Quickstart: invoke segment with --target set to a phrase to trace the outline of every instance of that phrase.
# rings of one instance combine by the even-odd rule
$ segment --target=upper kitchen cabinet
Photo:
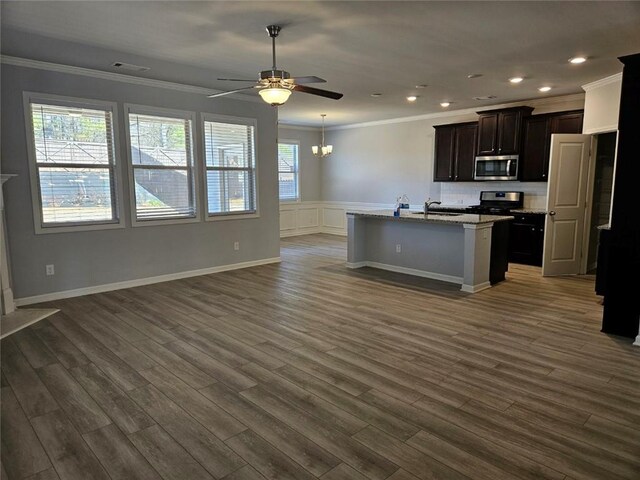
[[[435,148],[434,171],[434,181],[473,181],[473,175],[478,126],[478,122],[465,123],[435,126]]]
[[[558,133],[581,133],[583,124],[583,110],[578,111],[560,112],[548,114],[531,116],[524,119],[524,135],[521,162],[520,163],[521,181],[548,181],[548,176],[551,134]]]
[[[513,108],[478,112],[479,117],[478,124],[479,125],[478,134],[477,148],[476,152],[478,156],[511,155],[516,155],[520,153],[520,144],[523,119],[531,114],[533,108],[529,107],[515,107]]]

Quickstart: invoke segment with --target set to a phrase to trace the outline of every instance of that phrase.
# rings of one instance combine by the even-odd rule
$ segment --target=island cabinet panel
[[[516,155],[520,153],[520,148],[523,119],[529,116],[534,108],[528,107],[515,107],[507,109],[478,112],[479,118],[478,122],[479,124],[477,147],[477,156],[510,155]]]
[[[435,133],[434,181],[473,181],[473,175],[478,126],[477,122],[469,122],[465,123],[436,126]]]
[[[521,162],[520,175],[520,181],[547,181],[548,177],[551,135],[555,133],[582,133],[583,111],[571,111],[540,115],[536,115],[525,118],[524,123],[524,135]]]

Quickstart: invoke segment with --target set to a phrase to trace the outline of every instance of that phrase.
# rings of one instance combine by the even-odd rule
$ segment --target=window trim
[[[201,115],[200,127],[202,132],[200,145],[202,150],[202,161],[204,189],[203,195],[205,203],[203,209],[205,221],[216,221],[239,220],[256,218],[260,218],[259,186],[258,147],[258,130],[257,119],[248,117],[243,117],[215,114],[203,112]],[[228,123],[249,126],[253,126],[254,138],[254,164],[253,168],[254,184],[254,193],[255,211],[249,212],[234,212],[210,214],[208,208],[208,187],[206,153],[206,135],[205,122],[211,122]]]
[[[278,139],[278,144],[288,144],[297,146],[297,164],[296,173],[297,177],[296,181],[297,191],[297,198],[293,199],[286,199],[284,200],[280,199],[279,184],[280,184],[279,177],[278,178],[278,193],[279,203],[285,205],[296,204],[302,202],[302,196],[300,180],[301,176],[300,148],[300,141],[298,140]],[[278,174],[279,176],[280,171],[278,162]],[[279,163],[279,157],[278,160]]]
[[[124,195],[122,176],[121,154],[119,138],[118,107],[116,102],[23,91],[23,107],[26,135],[27,153],[31,192],[31,200],[35,234],[45,234],[100,230],[124,228],[126,226],[122,208]],[[60,224],[46,226],[43,221],[40,186],[34,136],[31,105],[35,103],[39,103],[56,106],[105,110],[111,113],[113,152],[114,160],[113,167],[113,182],[112,191],[114,196],[113,203],[116,221],[108,221],[67,222]]]
[[[197,223],[201,221],[201,207],[199,187],[199,176],[197,144],[195,128],[196,128],[196,112],[135,104],[125,103],[124,108],[126,154],[127,162],[126,166],[129,185],[129,209],[132,227],[167,225],[178,224]],[[138,220],[136,213],[135,179],[133,161],[131,151],[131,142],[129,116],[132,112],[134,114],[191,120],[191,157],[192,161],[191,170],[193,177],[193,197],[195,212],[194,217],[176,218],[156,218],[145,220]]]

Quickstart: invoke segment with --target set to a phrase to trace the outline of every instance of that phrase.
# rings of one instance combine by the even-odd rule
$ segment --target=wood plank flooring
[[[475,295],[461,293],[455,285],[369,269],[347,270],[345,239],[324,234],[282,240],[282,263],[53,302],[42,307],[60,308],[60,312],[1,341],[2,353],[2,479],[99,479],[350,480],[502,480],[612,480],[640,478],[640,351],[627,340],[599,333],[602,308],[595,294],[593,277],[541,278],[539,268],[511,265],[507,281]]]

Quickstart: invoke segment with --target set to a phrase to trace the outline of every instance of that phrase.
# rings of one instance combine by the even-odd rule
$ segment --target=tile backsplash
[[[547,182],[510,182],[441,182],[441,201],[443,205],[462,205],[466,206],[479,204],[480,192],[486,190],[513,191],[520,191],[524,192],[524,207],[529,208],[542,209],[546,208],[547,192]]]

